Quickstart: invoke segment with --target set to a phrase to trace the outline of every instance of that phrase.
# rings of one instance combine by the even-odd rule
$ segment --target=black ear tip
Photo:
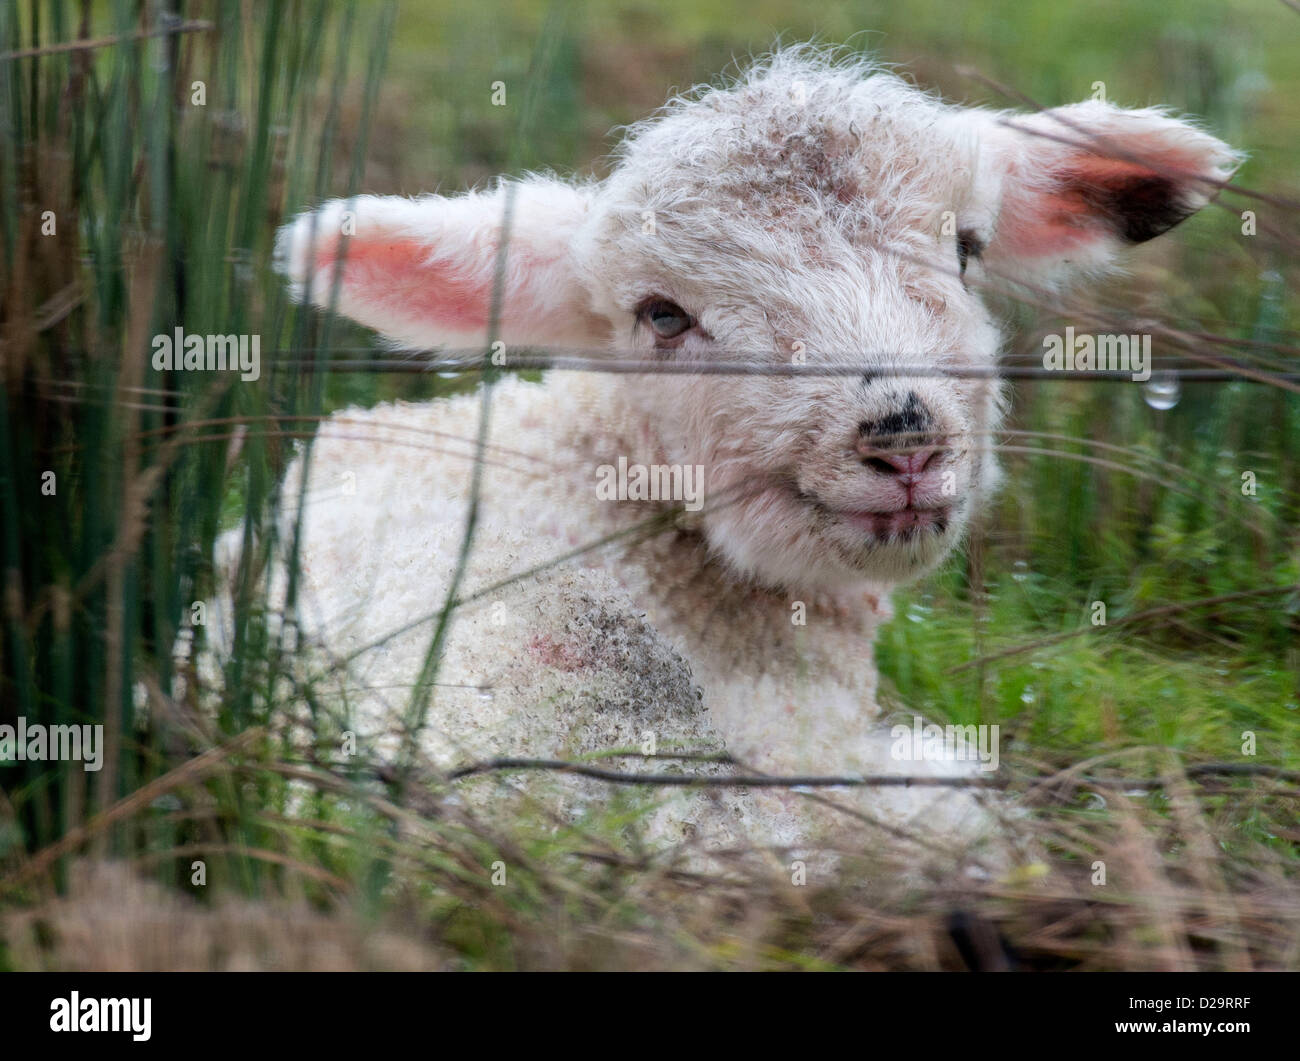
[[[1112,183],[1083,185],[1077,190],[1089,206],[1108,221],[1120,237],[1130,244],[1142,243],[1165,233],[1197,211],[1197,207],[1191,203],[1185,189],[1172,179],[1154,173],[1130,175]]]

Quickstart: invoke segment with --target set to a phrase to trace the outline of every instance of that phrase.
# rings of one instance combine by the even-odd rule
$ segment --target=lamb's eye
[[[964,276],[970,258],[979,258],[984,249],[984,244],[972,230],[960,230],[957,239],[957,247],[960,275]]]
[[[658,338],[668,340],[678,337],[694,326],[694,322],[688,313],[674,303],[664,300],[656,300],[646,304],[640,311],[640,315],[648,324]]]

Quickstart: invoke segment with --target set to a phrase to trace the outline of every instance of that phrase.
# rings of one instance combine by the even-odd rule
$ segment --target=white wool
[[[730,85],[693,92],[630,130],[607,179],[578,184],[538,175],[459,197],[366,198],[326,204],[283,229],[276,252],[296,296],[329,306],[339,257],[338,309],[405,347],[482,346],[499,278],[497,330],[508,358],[528,344],[576,347],[681,367],[703,362],[843,367],[844,375],[550,373],[540,385],[508,377],[494,389],[474,544],[437,678],[423,750],[440,769],[499,755],[561,758],[653,740],[659,750],[728,750],[753,769],[774,773],[975,774],[969,762],[895,762],[878,708],[871,643],[892,586],[930,570],[948,556],[998,475],[990,440],[1003,412],[1000,385],[959,371],[993,368],[1001,336],[978,294],[982,283],[1021,282],[1047,289],[1114,266],[1120,245],[1153,237],[1205,203],[1236,161],[1223,143],[1164,112],[1089,103],[1023,118],[945,104],[865,61],[838,62],[806,47],[771,55]],[[335,695],[370,737],[393,732],[416,681],[462,545],[482,405],[478,396],[343,412],[324,425],[313,448],[303,514],[301,621],[305,648],[337,661]],[[799,845],[825,833],[797,793],[758,790],[679,799],[658,818],[658,832]],[[857,789],[834,798],[895,827],[923,822],[932,835],[959,836],[977,816],[969,793],[939,789]],[[697,514],[667,501],[601,499],[601,467],[620,464],[703,469],[704,504]],[[690,327],[677,338],[656,337],[647,308],[668,304]],[[908,538],[890,531],[902,510],[942,515]],[[633,530],[663,513],[677,525],[648,535]],[[509,209],[509,252],[498,277],[498,250]],[[303,462],[291,469],[285,496],[296,498]]]
[[[880,718],[870,640],[889,607],[881,588],[864,585],[799,595],[739,582],[715,561],[699,532],[677,528],[632,545],[623,539],[555,565],[568,552],[638,527],[675,504],[598,500],[596,468],[621,456],[649,465],[655,455],[640,448],[637,414],[625,405],[618,377],[557,372],[540,385],[508,377],[494,388],[477,526],[469,566],[441,664],[423,749],[434,767],[448,769],[495,756],[566,758],[617,748],[640,748],[652,733],[657,753],[729,751],[753,770],[770,773],[961,774],[970,764],[894,762]],[[389,760],[397,754],[400,723],[456,563],[464,528],[480,401],[474,394],[430,405],[401,403],[339,413],[323,426],[313,446],[304,510],[299,614],[304,643],[326,645],[330,659],[359,654],[332,688],[356,727]],[[678,800],[656,826],[669,839],[706,830],[715,843],[741,838],[798,846],[821,836],[797,795],[755,791],[725,794],[720,814],[713,798]],[[927,834],[940,828],[930,804],[943,802],[944,822],[964,819],[971,802],[931,790],[890,790],[836,796],[899,828],[923,816]],[[616,767],[661,773],[664,761],[625,760]],[[301,460],[285,482],[286,501],[297,497]]]

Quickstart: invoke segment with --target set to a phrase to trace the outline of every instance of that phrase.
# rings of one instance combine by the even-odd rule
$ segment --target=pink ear
[[[991,270],[1046,286],[1066,280],[1071,273],[1103,271],[1114,264],[1118,252],[1127,245],[1143,242],[1167,231],[1210,201],[1238,164],[1239,158],[1228,146],[1187,122],[1174,119],[1157,109],[1127,111],[1095,100],[1027,116],[1009,115],[994,117],[986,138],[994,153],[994,166],[1001,170],[1003,192],[994,235],[984,256]]]
[[[342,240],[318,243],[311,267],[320,289],[312,293],[317,304],[326,305],[335,264],[342,255],[345,261],[343,292],[351,299],[364,299],[379,328],[403,316],[452,333],[483,333],[488,325],[488,292],[479,277],[461,263],[436,258],[434,249],[417,238],[395,238],[391,239],[349,241],[344,254]]]
[[[587,198],[578,188],[557,181],[537,179],[451,198],[362,197],[331,201],[282,228],[277,241],[276,262],[290,280],[293,295],[329,307],[339,268],[336,310],[411,348],[482,346],[488,337],[507,187],[513,189],[514,201],[502,275],[502,304],[496,337],[511,345],[591,346],[602,339],[601,323],[590,312],[571,244],[585,214]]]

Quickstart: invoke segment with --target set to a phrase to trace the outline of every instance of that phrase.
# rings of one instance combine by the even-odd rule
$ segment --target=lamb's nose
[[[881,474],[898,477],[901,483],[908,485],[919,481],[943,448],[939,440],[927,438],[916,445],[900,450],[884,450],[873,447],[870,439],[860,439],[857,449],[864,465]]]
[[[901,483],[909,486],[919,481],[937,456],[944,447],[946,441],[936,436],[934,421],[929,411],[914,391],[910,391],[896,409],[878,420],[860,422],[854,448],[863,464],[877,473],[896,478]]]
[[[916,476],[922,473],[939,451],[940,447],[936,444],[927,444],[921,448],[906,452],[873,452],[866,458],[868,463],[889,474],[891,468],[894,474],[906,476]]]

